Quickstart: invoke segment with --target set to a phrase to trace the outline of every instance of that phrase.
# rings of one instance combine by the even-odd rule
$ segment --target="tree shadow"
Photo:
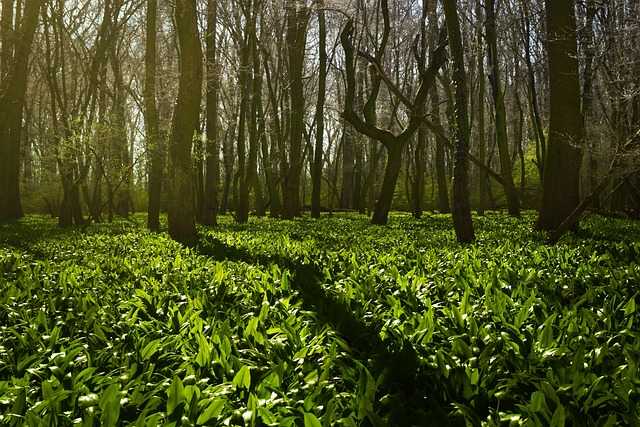
[[[308,264],[286,257],[252,253],[245,249],[230,245],[212,236],[202,236],[194,249],[200,254],[219,261],[243,262],[267,267],[275,263],[282,269],[287,269],[290,273],[290,286],[299,292],[303,309],[316,313],[316,320],[323,326],[328,326],[338,333],[349,345],[354,355],[370,372],[377,384],[376,400],[373,404],[373,413],[360,425],[390,425],[394,426],[429,425],[447,426],[459,424],[450,419],[445,408],[453,409],[440,398],[442,390],[438,391],[434,388],[448,380],[441,375],[439,371],[421,361],[413,344],[407,339],[400,342],[396,339],[382,340],[379,333],[383,326],[374,320],[368,322],[357,317],[347,305],[324,290],[322,268],[316,264]],[[379,418],[377,414],[385,418]]]

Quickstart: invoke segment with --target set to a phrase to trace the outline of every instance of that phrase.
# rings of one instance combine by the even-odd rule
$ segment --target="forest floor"
[[[597,426],[640,425],[640,223],[593,216],[583,222],[580,233],[567,235],[555,246],[545,246],[546,235],[532,232],[534,213],[515,219],[497,212],[474,218],[477,243],[463,247],[456,243],[450,216],[430,214],[419,220],[394,212],[387,227],[371,226],[365,216],[347,214],[283,221],[253,217],[247,225],[222,215],[218,228],[199,228],[200,239],[187,247],[143,228],[144,216],[91,226],[86,232],[58,229],[53,219],[32,215],[0,226],[0,426],[191,425],[355,426],[468,425]]]

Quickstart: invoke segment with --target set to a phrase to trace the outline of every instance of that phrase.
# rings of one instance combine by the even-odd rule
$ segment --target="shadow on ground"
[[[200,239],[196,249],[200,254],[219,261],[226,260],[266,266],[275,263],[282,269],[287,269],[291,274],[290,285],[302,296],[302,305],[304,309],[316,313],[319,322],[330,327],[348,342],[356,358],[367,368],[378,383],[374,413],[361,425],[390,425],[394,426],[431,425],[443,426],[466,425],[462,419],[461,424],[447,415],[445,408],[453,409],[440,399],[440,394],[432,387],[447,381],[440,373],[421,362],[412,343],[406,340],[402,343],[381,340],[379,332],[382,327],[374,322],[368,323],[359,318],[343,303],[326,292],[322,287],[323,279],[321,266],[303,263],[284,257],[276,257],[252,253],[242,248],[232,246],[211,236],[205,236]]]

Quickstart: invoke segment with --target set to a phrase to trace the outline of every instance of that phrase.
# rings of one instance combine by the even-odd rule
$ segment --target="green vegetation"
[[[568,235],[555,247],[544,246],[545,235],[532,233],[533,213],[519,220],[496,214],[474,218],[478,244],[458,246],[448,216],[431,214],[418,222],[403,214],[392,214],[388,227],[369,226],[367,217],[352,215],[290,221],[252,218],[247,225],[222,216],[219,228],[200,229],[199,243],[186,248],[163,234],[153,234],[130,222],[96,225],[84,233],[57,230],[54,220],[34,215],[0,226],[0,424],[8,426],[221,425],[327,426],[342,425],[473,425],[590,426],[639,425],[640,298],[640,223],[592,217],[584,222],[579,236]]]

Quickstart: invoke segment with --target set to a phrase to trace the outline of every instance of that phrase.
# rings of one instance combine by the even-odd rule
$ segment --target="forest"
[[[627,0],[1,0],[0,15],[0,426],[272,425],[277,426],[591,426],[640,425],[640,221],[640,2]]]

